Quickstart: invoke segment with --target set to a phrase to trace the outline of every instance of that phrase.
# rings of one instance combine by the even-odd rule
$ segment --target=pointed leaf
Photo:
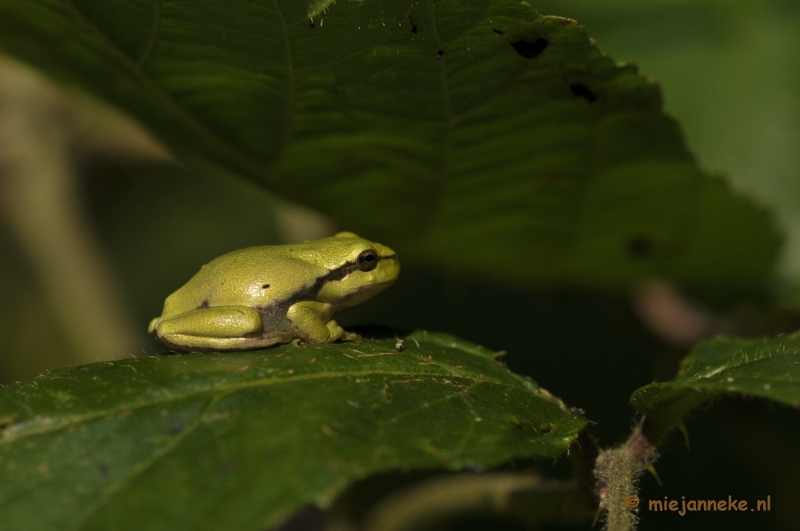
[[[682,423],[684,417],[699,405],[727,393],[737,393],[770,399],[785,404],[800,408],[800,335],[793,334],[776,338],[751,340],[722,336],[698,345],[684,360],[678,375],[674,380],[646,385],[633,393],[631,403],[639,411],[647,415],[651,437],[657,440]]]

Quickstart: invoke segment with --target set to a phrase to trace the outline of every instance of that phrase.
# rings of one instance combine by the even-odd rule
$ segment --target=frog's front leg
[[[347,332],[330,317],[333,313],[331,304],[314,301],[301,301],[292,305],[287,312],[287,318],[291,324],[297,336],[309,343],[331,343],[339,339],[346,340],[352,340],[361,339],[358,334]]]
[[[157,318],[150,323],[149,332],[166,344],[176,350],[205,350],[250,348],[263,345],[254,345],[257,341],[263,330],[261,314],[251,308],[242,306],[222,306],[218,307],[203,308],[187,312],[167,319]]]

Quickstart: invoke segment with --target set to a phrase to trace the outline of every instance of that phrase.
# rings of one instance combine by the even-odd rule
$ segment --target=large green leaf
[[[330,345],[290,345],[248,353],[200,354],[150,357],[61,369],[35,380],[0,389],[0,423],[5,425],[0,438],[0,511],[3,529],[151,529],[179,530],[260,529],[277,523],[307,502],[324,505],[351,482],[371,474],[400,467],[456,469],[495,466],[515,457],[554,457],[564,452],[587,422],[529,379],[514,375],[493,359],[491,352],[446,335],[419,332],[405,338],[405,349],[398,352],[394,339]]]
[[[640,68],[663,83],[667,95],[665,108],[679,120],[693,150],[703,164],[724,170],[738,189],[749,191],[775,210],[787,232],[787,245],[782,258],[782,271],[797,283],[800,279],[800,158],[800,125],[796,103],[800,97],[800,4],[794,0],[719,1],[715,0],[605,0],[538,0],[536,4],[541,12],[552,12],[578,19],[587,26],[606,51],[621,59],[635,59]]]
[[[513,0],[371,1],[299,1],[181,2],[135,0],[0,0],[0,48],[39,67],[56,79],[79,86],[127,110],[152,128],[180,155],[229,167],[287,196],[319,208],[344,225],[440,266],[485,274],[530,285],[624,286],[643,275],[662,275],[709,292],[760,288],[773,264],[779,241],[768,215],[698,170],[675,123],[663,113],[659,86],[639,75],[634,64],[620,65],[601,53],[575,21],[538,15],[528,3]]]
[[[722,336],[699,345],[684,360],[678,375],[674,380],[646,385],[633,393],[631,403],[639,411],[647,415],[650,435],[655,439],[660,439],[674,427],[681,425],[684,417],[699,405],[727,393],[736,393],[765,398],[800,408],[800,335],[794,334],[775,338],[751,340]]]

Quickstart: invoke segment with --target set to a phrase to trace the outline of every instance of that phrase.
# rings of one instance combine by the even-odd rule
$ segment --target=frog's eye
[[[373,270],[377,266],[378,262],[378,257],[375,251],[371,250],[366,250],[361,252],[357,259],[357,263],[358,267],[361,271],[367,272]]]

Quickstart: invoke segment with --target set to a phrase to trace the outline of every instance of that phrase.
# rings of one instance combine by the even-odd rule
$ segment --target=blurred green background
[[[775,211],[788,237],[780,267],[788,300],[800,279],[800,4],[793,0],[543,0],[530,4],[541,13],[576,18],[598,42],[601,49],[620,61],[635,61],[643,74],[661,80],[667,111],[681,122],[689,144],[703,167],[725,173],[734,185]],[[627,398],[634,389],[655,379],[671,378],[685,349],[663,342],[635,315],[629,293],[535,292],[431,269],[424,264],[405,261],[399,283],[373,301],[341,317],[342,325],[373,324],[447,331],[492,348],[507,350],[510,369],[530,375],[569,405],[585,408],[603,445],[623,440],[632,423]],[[149,355],[165,350],[145,334],[148,321],[160,313],[164,297],[188,279],[203,263],[222,253],[242,247],[320,237],[342,228],[316,213],[286,203],[245,182],[205,175],[178,165],[95,157],[78,168],[79,194],[90,240],[97,242],[133,338],[125,356]],[[705,529],[710,525],[724,525],[730,529],[800,529],[799,463],[795,451],[800,445],[797,412],[755,401],[722,405],[689,425],[693,450],[688,454],[677,437],[659,464],[664,487],[645,477],[643,497],[738,496],[750,500],[772,494],[774,512],[750,518],[718,515],[689,517],[643,515],[644,529]],[[70,338],[63,307],[57,310],[19,236],[4,221],[0,228],[0,333],[4,339],[0,357],[0,383],[32,377],[56,366],[92,361]],[[764,327],[771,332],[788,331],[795,324],[791,319]]]

